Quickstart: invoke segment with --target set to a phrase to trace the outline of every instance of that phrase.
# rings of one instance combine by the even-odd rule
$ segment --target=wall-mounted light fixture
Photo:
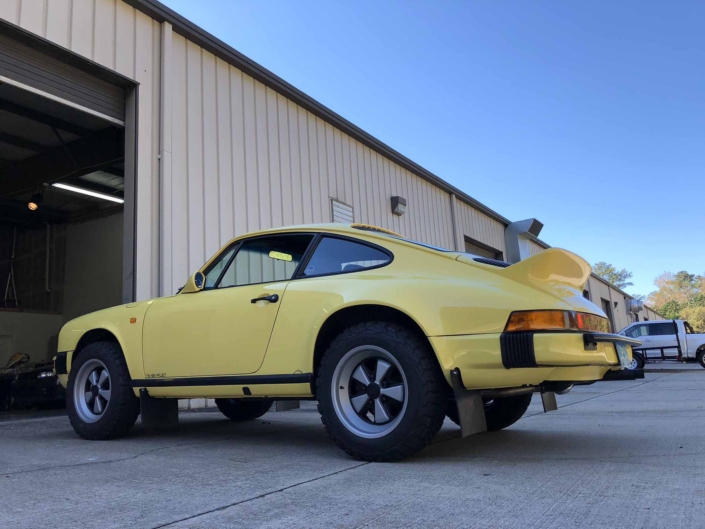
[[[399,216],[403,215],[406,211],[407,207],[407,202],[405,198],[400,196],[392,196],[391,201],[392,213]]]

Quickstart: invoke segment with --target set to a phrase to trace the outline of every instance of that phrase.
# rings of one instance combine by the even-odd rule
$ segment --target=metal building
[[[0,308],[0,364],[17,351],[51,358],[53,338],[67,318],[105,306],[171,294],[227,240],[248,231],[283,225],[337,221],[375,224],[431,244],[500,259],[529,257],[548,246],[536,238],[541,223],[514,223],[408,159],[155,0],[1,0],[0,7],[0,279],[6,295]],[[634,320],[628,295],[594,277],[585,294],[609,309],[617,329]],[[648,309],[641,315],[651,319],[660,317]]]

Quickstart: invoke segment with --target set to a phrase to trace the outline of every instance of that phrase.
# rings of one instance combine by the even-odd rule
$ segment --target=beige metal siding
[[[356,221],[376,224],[422,241],[453,248],[449,195],[386,159],[252,78],[178,35],[172,34],[172,62],[172,160],[171,179],[164,187],[164,224],[171,224],[171,230],[163,230],[163,289],[166,294],[177,288],[230,238],[250,231],[293,224],[331,222],[331,198],[353,206]],[[406,197],[410,206],[402,218],[391,214],[390,199],[394,194]]]
[[[139,228],[136,234],[136,288],[138,300],[157,295],[159,218],[158,203],[158,160],[159,58],[160,24],[119,0],[0,0],[0,17],[133,79],[139,83],[138,168],[136,215]]]
[[[545,249],[534,241],[529,241],[528,247],[529,249],[529,255],[532,256],[536,255]]]
[[[504,240],[504,234],[505,228],[503,224],[487,216],[469,205],[457,200],[456,203],[456,212],[459,232],[461,237],[468,237],[485,244],[501,252],[506,256]]]
[[[611,287],[609,287],[611,297],[611,301],[614,319],[615,327],[614,331],[619,331],[634,321],[632,317],[627,311],[627,309],[624,295],[617,290]],[[615,302],[618,306],[614,306]]]

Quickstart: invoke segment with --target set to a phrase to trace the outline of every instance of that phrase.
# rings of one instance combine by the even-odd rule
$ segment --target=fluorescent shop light
[[[117,203],[123,204],[124,200],[120,198],[77,187],[60,183],[55,183],[51,186],[73,192],[90,196]]]

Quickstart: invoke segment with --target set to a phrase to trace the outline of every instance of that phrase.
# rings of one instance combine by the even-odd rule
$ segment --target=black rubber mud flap
[[[458,410],[458,415],[461,428],[461,437],[466,437],[475,434],[487,431],[487,427],[483,400],[479,391],[470,391],[465,388],[462,379],[460,371],[456,368],[451,373],[451,377],[452,385]]]
[[[141,419],[143,427],[147,430],[152,431],[167,428],[172,428],[178,426],[178,400],[169,398],[154,398],[150,397],[146,388],[141,388],[140,393]]]
[[[556,411],[558,409],[555,392],[541,392],[541,396],[544,412]]]

